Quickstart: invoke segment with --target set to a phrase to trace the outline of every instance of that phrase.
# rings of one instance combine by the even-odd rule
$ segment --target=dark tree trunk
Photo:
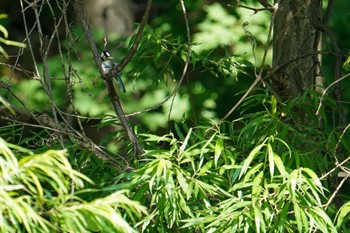
[[[272,86],[277,94],[284,99],[297,96],[301,94],[310,87],[315,88],[320,85],[322,86],[322,78],[320,70],[321,60],[321,55],[316,53],[318,52],[322,43],[320,31],[321,19],[321,4],[322,0],[281,0],[277,10],[274,25],[273,60],[273,69],[278,71],[271,77]]]

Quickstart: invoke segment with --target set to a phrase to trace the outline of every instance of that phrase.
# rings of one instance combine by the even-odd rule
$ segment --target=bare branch
[[[268,11],[272,12],[274,11],[274,7],[272,5],[266,4],[265,3],[264,8],[255,8],[243,5],[242,4],[238,2],[238,3],[235,4],[237,5],[233,5],[229,4],[226,6],[233,7],[238,7],[246,9],[251,10],[255,13],[252,14],[255,14],[261,11]],[[264,1],[260,1],[258,2],[262,2]]]

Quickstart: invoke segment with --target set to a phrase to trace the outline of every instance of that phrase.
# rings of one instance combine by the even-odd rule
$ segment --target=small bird
[[[101,53],[102,65],[102,70],[103,74],[107,74],[115,69],[117,69],[119,65],[109,53],[110,52],[104,51]],[[126,91],[125,87],[122,81],[120,73],[117,73],[116,75],[116,79],[117,79],[120,85],[123,92],[125,93]]]

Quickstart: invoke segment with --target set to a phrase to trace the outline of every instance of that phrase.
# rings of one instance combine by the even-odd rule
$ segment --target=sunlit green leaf
[[[192,188],[187,184],[186,180],[183,175],[181,171],[182,170],[177,170],[177,177],[179,184],[183,191],[186,195],[186,199],[188,200],[191,196]]]
[[[215,167],[217,167],[217,163],[221,154],[224,149],[224,143],[223,139],[219,137],[216,141],[215,147],[214,162]]]
[[[198,176],[202,176],[203,175],[212,167],[213,163],[213,161],[210,161],[208,162],[203,166],[202,167],[199,171]]]
[[[181,147],[180,146],[180,151],[183,152],[186,148],[190,137],[192,132],[192,128],[191,127],[187,134],[185,139]]]
[[[341,207],[338,211],[335,219],[336,227],[338,230],[342,227],[341,226],[345,224],[348,220],[350,216],[350,202],[346,202],[345,204],[341,206]]]
[[[204,159],[204,155],[205,151],[210,144],[211,144],[217,133],[216,132],[209,138],[211,139],[207,140],[203,147],[202,147],[200,155],[200,161],[198,167],[198,169],[200,169],[203,163]]]
[[[274,153],[272,147],[270,143],[267,143],[267,153],[268,157],[269,167],[271,179],[272,182],[274,175],[274,167],[275,163],[274,158]]]
[[[286,170],[285,169],[284,165],[280,157],[281,156],[279,156],[275,153],[273,154],[274,160],[274,162],[277,168],[282,176],[286,176],[287,174]]]
[[[259,145],[254,148],[250,153],[244,162],[242,166],[241,173],[240,171],[239,180],[245,172],[249,169],[248,168],[255,157],[259,152],[260,152],[261,148],[265,146],[266,145],[262,143],[262,144]]]

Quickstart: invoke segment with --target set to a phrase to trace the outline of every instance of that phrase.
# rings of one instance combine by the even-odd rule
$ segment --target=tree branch
[[[132,130],[125,116],[124,112],[120,103],[120,100],[113,83],[113,74],[109,74],[105,75],[102,71],[101,62],[100,56],[93,38],[88,25],[87,21],[83,12],[83,8],[79,0],[74,0],[74,8],[81,22],[85,36],[92,51],[95,62],[98,66],[100,73],[102,77],[106,82],[106,86],[108,90],[109,94],[110,100],[117,115],[122,125],[128,136],[130,141],[133,145],[135,154],[142,155],[144,151],[136,136]],[[152,0],[149,0],[144,16],[137,35],[135,42],[126,58],[122,62],[123,66],[119,66],[121,70],[130,60],[136,50],[142,34],[143,29],[147,21]]]
[[[260,82],[258,81],[262,81],[262,77],[263,67],[264,67],[267,54],[270,47],[270,43],[272,35],[272,30],[275,18],[276,12],[278,8],[278,3],[279,5],[280,0],[275,4],[274,8],[268,34],[267,37],[267,43],[266,43],[264,52],[263,59],[261,66],[260,71],[256,78],[247,91],[240,99],[230,110],[223,118],[219,120],[219,122],[215,125],[219,125],[227,119],[240,105],[249,95],[257,84]],[[206,131],[207,132],[208,132],[212,130],[214,128],[211,128]]]
[[[43,129],[52,134],[63,135],[72,139],[76,142],[79,147],[84,149],[94,154],[98,158],[103,161],[108,162],[108,166],[112,168],[121,173],[129,169],[128,164],[126,161],[117,160],[104,151],[91,140],[87,137],[81,134],[70,126],[66,124],[61,122],[57,124],[54,119],[45,113],[34,113],[26,109],[19,108],[11,105],[11,109],[14,111],[10,111],[5,107],[0,107],[0,120],[17,123],[24,126],[28,127],[37,128]]]
[[[145,11],[143,16],[134,42],[125,58],[123,59],[118,67],[118,72],[121,72],[127,64],[128,64],[135,53],[138,47],[139,43],[141,39],[144,28],[147,23],[149,15],[150,10],[152,5],[152,0],[148,0],[147,3]]]

